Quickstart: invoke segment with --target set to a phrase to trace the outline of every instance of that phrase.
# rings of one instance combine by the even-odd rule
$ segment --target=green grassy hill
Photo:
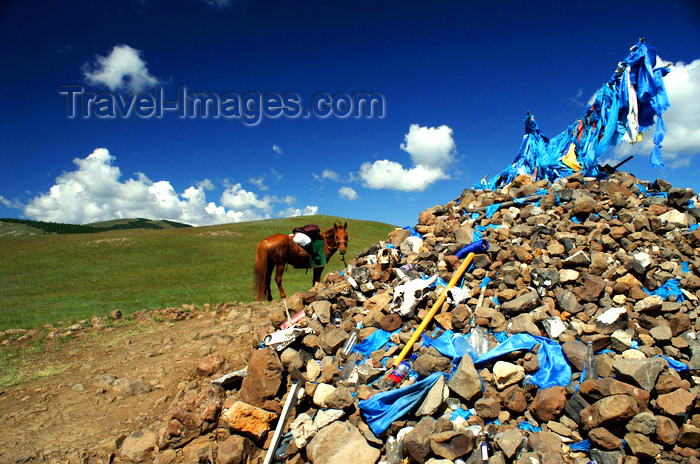
[[[334,221],[347,221],[341,218],[326,216],[316,216],[267,220],[208,227],[194,227],[157,230],[117,230],[92,234],[0,236],[0,329],[40,327],[45,324],[67,324],[96,315],[103,316],[117,308],[128,314],[141,309],[229,301],[249,301],[253,300],[252,273],[257,242],[274,233],[289,233],[292,228],[312,222],[324,229],[332,226]],[[347,219],[349,239],[348,257],[353,257],[363,249],[387,237],[393,225]],[[285,289],[289,295],[310,288],[312,275],[289,267],[284,276]],[[337,253],[331,259],[324,272],[344,267]],[[280,297],[273,282],[273,296]]]
[[[55,234],[79,234],[105,232],[111,230],[138,229],[163,229],[182,228],[193,227],[189,225],[167,220],[152,220],[141,218],[135,218],[119,219],[88,224],[74,224],[47,222],[13,218],[0,218],[0,236],[11,235],[16,236],[20,235]]]

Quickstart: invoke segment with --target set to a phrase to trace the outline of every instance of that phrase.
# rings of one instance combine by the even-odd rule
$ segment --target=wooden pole
[[[454,286],[461,277],[473,259],[474,253],[470,252],[453,275],[450,281],[438,298],[426,317],[416,330],[400,354],[394,361],[393,365],[394,367],[398,366],[408,353],[427,326],[431,321],[446,299],[447,291]]]

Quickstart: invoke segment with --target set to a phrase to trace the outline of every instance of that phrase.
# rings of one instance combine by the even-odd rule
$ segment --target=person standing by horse
[[[256,299],[260,301],[265,297],[272,302],[271,285],[273,266],[276,271],[275,278],[282,299],[286,297],[282,284],[282,278],[286,265],[290,264],[297,268],[308,268],[312,266],[310,253],[294,242],[293,235],[275,234],[261,241],[257,247],[253,278]],[[320,233],[323,243],[323,255],[326,263],[335,252],[339,251],[343,257],[348,249],[347,221],[344,225],[334,223],[333,227]],[[320,281],[324,265],[313,267],[313,276],[312,285]]]

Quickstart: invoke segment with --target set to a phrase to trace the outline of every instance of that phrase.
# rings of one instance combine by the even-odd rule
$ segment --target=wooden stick
[[[470,252],[460,266],[453,275],[450,281],[442,292],[426,317],[416,330],[398,357],[394,360],[393,367],[397,367],[406,356],[422,333],[433,318],[444,302],[446,298],[447,291],[454,286],[465,271],[473,259],[474,253]]]

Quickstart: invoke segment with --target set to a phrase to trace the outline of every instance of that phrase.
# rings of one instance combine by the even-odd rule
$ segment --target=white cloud
[[[387,189],[405,191],[422,191],[437,180],[449,178],[446,170],[454,160],[456,149],[455,143],[452,137],[453,132],[451,128],[444,125],[436,128],[432,127],[422,127],[413,123],[400,148],[410,154],[413,164],[411,168],[405,168],[399,163],[387,159],[379,160],[372,163],[368,162],[361,164],[360,175],[364,186],[374,189]]]
[[[338,191],[339,196],[350,201],[354,200],[358,198],[358,194],[357,193],[354,189],[350,187],[344,186],[345,187],[341,187]]]
[[[454,159],[455,151],[455,143],[452,137],[453,131],[450,127],[443,125],[437,128],[431,127],[422,127],[417,124],[412,124],[409,129],[409,133],[405,135],[405,141],[399,147],[408,153],[416,166],[421,165],[431,167],[435,167],[445,170]]]
[[[671,66],[671,72],[663,78],[671,105],[668,110],[664,113],[663,118],[666,129],[666,136],[662,144],[661,152],[666,165],[671,168],[688,167],[691,163],[691,158],[700,153],[700,107],[697,103],[700,99],[700,58],[688,64],[681,62]],[[614,150],[611,160],[607,161],[611,164],[629,155],[634,154],[649,156],[653,146],[653,135],[654,127],[643,134],[643,141],[633,145],[622,143]]]
[[[280,146],[276,144],[273,144],[272,149],[277,155],[282,155],[283,153],[283,152]]]
[[[257,209],[269,213],[272,209],[272,202],[269,197],[260,198],[254,193],[241,188],[241,184],[237,183],[226,189],[221,196],[221,200],[222,206],[237,210],[242,210]]]
[[[185,189],[183,193],[178,194],[167,179],[153,182],[144,173],[136,173],[137,178],[120,181],[121,171],[113,164],[115,159],[107,149],[99,148],[84,159],[77,158],[73,161],[77,167],[74,171],[66,172],[57,177],[55,183],[48,192],[35,197],[25,206],[23,212],[29,218],[46,221],[76,223],[80,224],[120,218],[142,217],[156,219],[167,219],[195,225],[206,225],[254,220],[270,218],[275,204],[283,203],[290,206],[291,213],[296,214],[296,209],[292,206],[296,199],[290,195],[280,198],[273,196],[260,197],[255,193],[243,189],[240,183],[229,185],[220,197],[220,206],[213,202],[207,202],[205,191],[214,185],[207,179]],[[0,202],[5,203],[4,197],[0,197]],[[312,207],[307,206],[300,214]]]
[[[279,212],[279,216],[284,217],[290,217],[303,216],[316,215],[318,211],[318,206],[307,205],[303,210],[298,208],[290,207],[284,210]]]
[[[205,190],[210,190],[208,191],[214,190],[215,187],[213,183],[209,179],[205,178],[205,179],[197,184],[198,187],[200,187]]]
[[[0,195],[0,204],[4,205],[5,207],[19,209],[23,207],[23,205],[18,201],[11,201],[5,198],[4,196]]]
[[[108,56],[97,56],[93,65],[86,63],[83,67],[83,74],[87,84],[98,86],[104,86],[113,91],[141,92],[158,84],[159,80],[150,74],[145,62],[141,58],[141,52],[127,45],[115,45]]]
[[[379,160],[372,163],[363,163],[360,169],[360,176],[363,181],[363,185],[369,188],[376,189],[385,189],[405,191],[422,191],[440,178],[447,177],[445,173],[438,168],[433,168],[420,165],[407,169],[403,168],[399,163],[387,160]]]
[[[321,175],[322,179],[329,179],[335,181],[337,181],[339,177],[337,173],[335,171],[328,169],[324,169]]]
[[[249,182],[257,186],[261,191],[265,191],[268,190],[268,185],[267,187],[264,183],[264,178],[262,175],[261,177],[255,178],[251,178],[250,177]]]

